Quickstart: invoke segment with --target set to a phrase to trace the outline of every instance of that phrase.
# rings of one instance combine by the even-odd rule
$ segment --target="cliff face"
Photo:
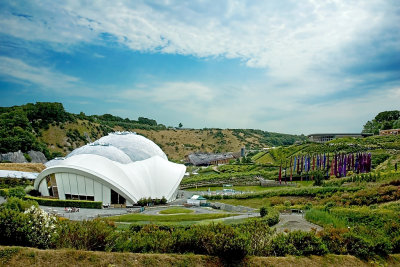
[[[31,159],[31,161],[28,161],[27,159],[21,151],[17,151],[19,152],[11,152],[3,154],[0,154],[0,161],[6,162],[19,163],[26,163],[30,162],[35,163],[46,163],[47,161],[46,157],[45,156],[42,152],[34,151],[30,151],[27,153]]]

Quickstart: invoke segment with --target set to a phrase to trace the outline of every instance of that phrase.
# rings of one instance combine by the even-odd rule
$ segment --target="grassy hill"
[[[180,160],[193,151],[212,152],[237,152],[243,147],[253,150],[269,146],[289,145],[299,141],[305,141],[305,136],[290,135],[250,129],[178,129],[159,124],[154,120],[141,117],[136,120],[125,119],[109,114],[88,116],[83,113],[75,114],[66,112],[61,103],[49,103],[41,102],[34,104],[28,104],[20,106],[6,107],[0,107],[0,154],[20,150],[24,152],[31,150],[41,151],[49,158],[64,156],[74,149],[114,131],[134,131],[152,140],[162,148],[171,160]]]
[[[41,250],[32,248],[12,247],[0,247],[0,263],[9,266],[50,266],[110,266],[224,266],[223,261],[217,257],[201,255],[179,254],[156,254],[134,253],[119,253],[84,251],[67,249],[57,250]],[[309,267],[314,266],[371,266],[371,263],[359,259],[353,256],[347,255],[329,255],[323,256],[300,257],[296,256],[276,257],[248,257],[237,266],[305,266]],[[400,262],[400,255],[395,254],[388,257],[380,262],[376,262],[376,265],[381,264],[385,266],[397,266]]]

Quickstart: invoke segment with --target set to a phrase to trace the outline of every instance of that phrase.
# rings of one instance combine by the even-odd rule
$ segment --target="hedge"
[[[74,200],[69,200],[49,199],[30,196],[25,196],[25,199],[37,201],[39,205],[47,206],[60,207],[71,207],[86,208],[101,209],[102,207],[102,202],[100,201],[94,201]]]
[[[344,192],[354,192],[358,191],[362,189],[362,187],[353,187],[349,188],[339,187],[310,187],[306,188],[302,188],[286,189],[277,190],[263,191],[255,193],[244,194],[234,195],[216,195],[212,196],[204,195],[202,196],[210,200],[217,199],[243,199],[260,198],[264,198],[276,196],[307,196],[314,197],[318,195],[324,195],[329,193]]]
[[[9,193],[8,194],[8,189],[0,189],[0,196],[4,197],[8,197]]]

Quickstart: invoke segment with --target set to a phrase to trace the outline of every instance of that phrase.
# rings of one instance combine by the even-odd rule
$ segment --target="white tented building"
[[[95,142],[79,148],[73,151],[65,158],[52,160],[46,164],[47,168],[39,174],[35,182],[35,188],[41,192],[42,196],[50,196],[61,199],[70,199],[96,201],[101,201],[106,204],[125,206],[130,206],[142,198],[160,199],[164,196],[168,202],[176,198],[177,190],[186,170],[185,165],[169,162],[164,152],[152,141],[142,136],[129,132],[117,132],[101,138]]]

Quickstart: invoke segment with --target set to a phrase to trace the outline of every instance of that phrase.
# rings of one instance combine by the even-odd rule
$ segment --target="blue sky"
[[[343,132],[359,132],[366,121],[372,119],[379,111],[400,109],[400,1],[387,1],[218,1],[4,1],[0,2],[0,107],[39,101],[61,101],[69,112],[92,114],[108,113],[133,119],[140,116],[152,118],[168,126],[176,126],[181,122],[185,127],[252,128],[284,133]]]

